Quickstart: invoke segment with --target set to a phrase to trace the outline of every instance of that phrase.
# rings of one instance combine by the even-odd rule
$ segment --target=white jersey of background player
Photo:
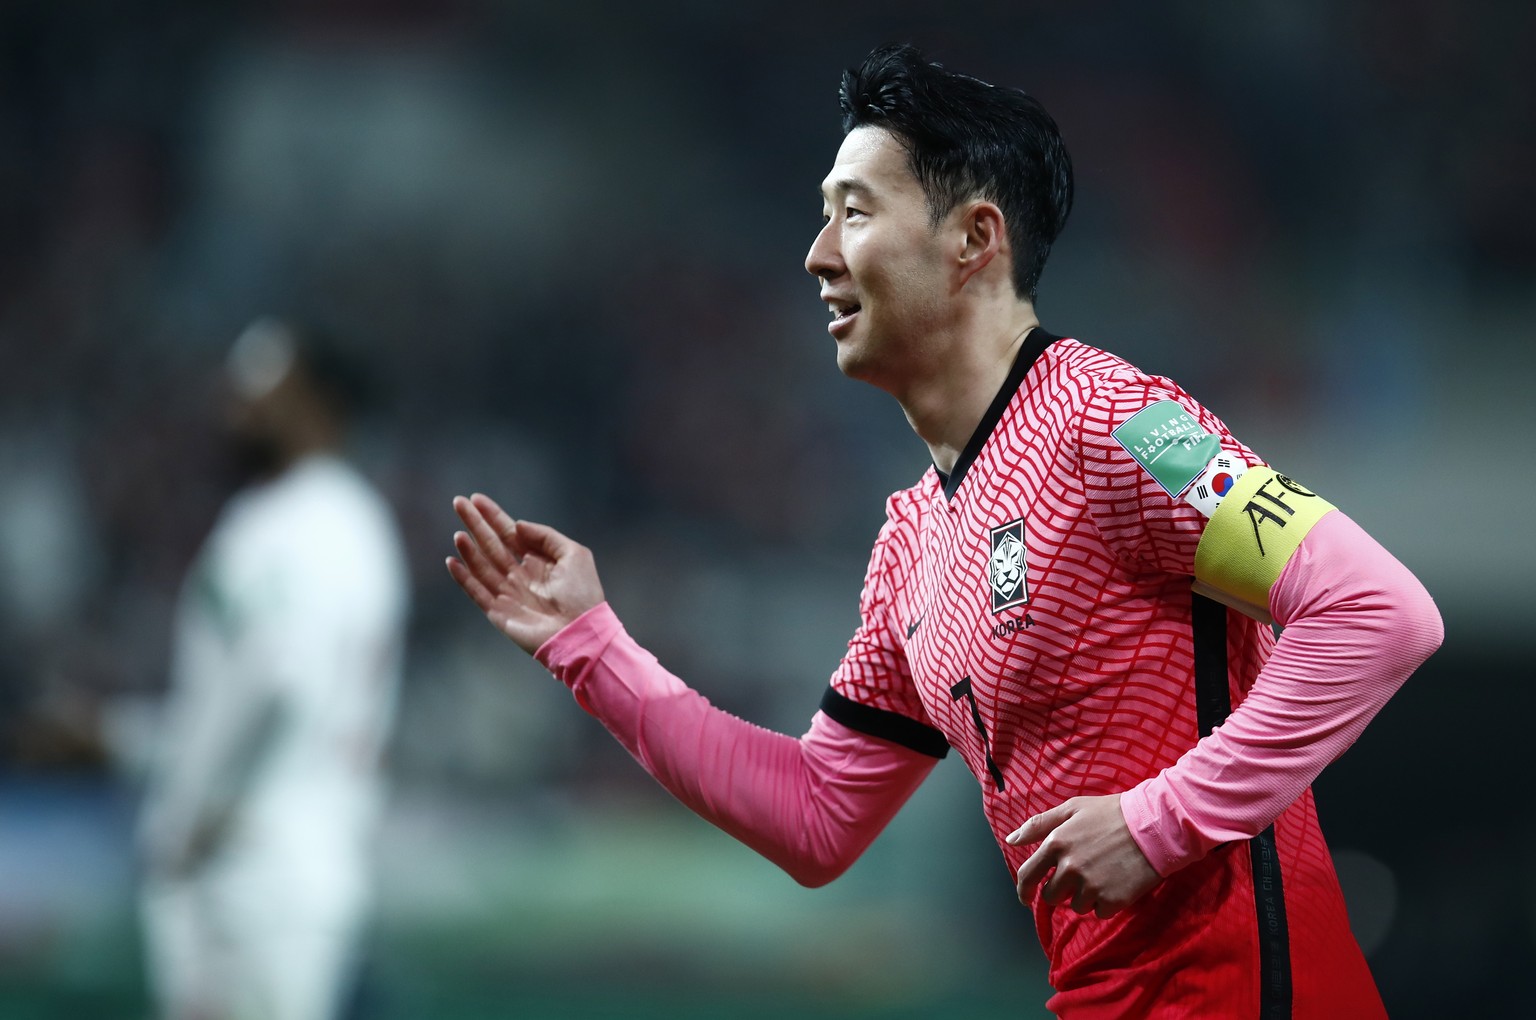
[[[344,418],[324,362],[287,326],[263,320],[241,335],[229,357],[233,436],[265,477],[239,493],[224,508],[184,585],[176,618],[171,693],[163,744],[142,817],[141,837],[148,868],[143,900],[151,977],[163,1016],[178,1020],[329,1020],[351,986],[360,931],[369,899],[370,848],[384,792],[381,759],[397,698],[408,583],[402,546],[391,511],[375,490],[337,454]]]

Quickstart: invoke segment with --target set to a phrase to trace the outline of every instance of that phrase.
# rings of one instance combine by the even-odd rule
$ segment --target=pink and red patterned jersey
[[[1251,466],[1262,462],[1218,419],[1170,380],[1149,376],[1110,354],[1036,330],[949,478],[930,469],[915,486],[890,497],[861,600],[862,620],[821,707],[843,725],[937,755],[955,747],[982,786],[984,809],[1012,873],[1034,847],[1007,847],[1003,838],[1029,818],[1074,796],[1120,794],[1177,761],[1227,710],[1197,698],[1197,656],[1219,701],[1240,704],[1275,643],[1269,627],[1191,595],[1195,555],[1208,518],[1146,464],[1184,429],[1218,438],[1221,452]],[[1167,878],[1131,907],[1105,920],[1035,901],[1036,928],[1050,963],[1054,1011],[1073,1017],[1365,1017],[1385,1015],[1356,941],[1308,790],[1254,841],[1227,844]]]

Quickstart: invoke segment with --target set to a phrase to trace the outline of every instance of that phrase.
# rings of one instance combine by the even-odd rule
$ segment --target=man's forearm
[[[1131,833],[1157,871],[1165,876],[1198,859],[1223,842],[1249,838],[1266,827],[1305,790],[1326,765],[1343,753],[1408,676],[1438,647],[1444,635],[1440,616],[1429,596],[1413,575],[1342,513],[1333,512],[1317,523],[1282,573],[1271,594],[1270,610],[1285,630],[1249,693],[1227,719],[1171,767],[1122,795],[1121,806]]]
[[[802,885],[822,885],[840,875],[869,845],[935,765],[935,758],[853,731],[817,712],[808,732],[799,739],[758,727],[720,710],[665,669],[629,636],[606,602],[587,612],[538,649],[535,657],[571,688],[581,706],[601,721],[652,776],[692,810],[779,865]]]

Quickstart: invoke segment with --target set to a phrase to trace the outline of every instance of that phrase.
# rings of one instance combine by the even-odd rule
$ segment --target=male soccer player
[[[241,334],[227,360],[233,438],[256,479],[228,502],[184,586],[177,615],[169,724],[140,827],[148,873],[143,900],[151,980],[164,1020],[328,1020],[341,1014],[353,977],[370,894],[370,853],[383,796],[382,750],[394,714],[409,584],[402,541],[385,499],[341,456],[350,373],[306,334],[286,323],[263,319]]]
[[[448,569],[492,622],[554,672],[661,783],[697,812],[811,885],[832,880],[864,850],[949,747],[959,752],[981,785],[986,813],[1049,959],[1053,1010],[1062,1017],[1382,1017],[1381,1002],[1348,920],[1308,787],[1443,638],[1438,611],[1413,576],[1323,496],[1269,467],[1188,393],[1109,354],[1041,329],[1034,308],[1038,278],[1072,201],[1071,165],[1054,122],[1033,98],[928,64],[910,47],[880,48],[841,81],[844,140],[823,186],[825,224],[805,260],[829,307],[839,369],[892,393],[932,455],[933,469],[889,500],[861,596],[862,621],[807,733],[797,739],[759,729],[715,709],[637,646],[605,601],[590,552],[549,527],[511,518],[484,495],[454,501],[463,522]]]

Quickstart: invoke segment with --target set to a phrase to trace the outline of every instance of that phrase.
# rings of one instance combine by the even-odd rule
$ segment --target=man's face
[[[950,275],[944,255],[945,224],[932,228],[925,196],[899,141],[885,129],[865,126],[848,133],[840,148],[833,168],[822,185],[824,225],[806,256],[806,269],[821,280],[821,294],[834,316],[828,328],[837,345],[838,367],[846,374],[898,392],[913,373],[923,371],[926,353],[951,312]]]

